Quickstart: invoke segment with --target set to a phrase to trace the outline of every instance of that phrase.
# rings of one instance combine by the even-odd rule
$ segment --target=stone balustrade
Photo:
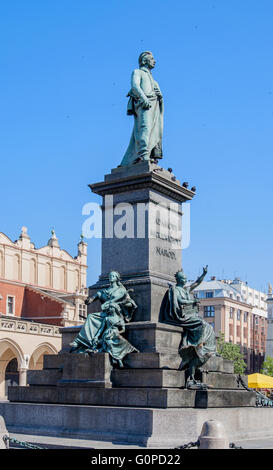
[[[29,334],[44,335],[48,336],[61,337],[60,331],[58,326],[51,325],[45,324],[37,323],[30,321],[12,318],[0,317],[0,331],[8,331],[24,333]]]

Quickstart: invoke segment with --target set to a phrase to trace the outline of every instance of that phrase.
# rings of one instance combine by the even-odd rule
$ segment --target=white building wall
[[[37,250],[27,234],[27,229],[23,226],[21,234],[18,240],[13,242],[4,234],[0,232],[0,276],[6,280],[21,281],[22,283],[34,285],[37,287],[59,290],[66,293],[73,293],[82,288],[86,288],[87,268],[87,245],[82,240],[78,245],[78,255],[74,258],[60,247],[54,231],[47,245]],[[48,272],[50,268],[50,282],[48,282]]]

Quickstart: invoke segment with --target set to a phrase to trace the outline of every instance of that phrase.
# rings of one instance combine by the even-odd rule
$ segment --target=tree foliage
[[[241,353],[240,346],[232,343],[226,342],[224,340],[224,334],[220,331],[217,340],[217,352],[224,358],[230,360],[234,362],[234,372],[237,374],[242,374],[244,373],[247,366],[246,362],[245,362],[243,354]]]
[[[268,356],[264,362],[263,361],[261,372],[263,374],[273,377],[273,358],[269,356]]]

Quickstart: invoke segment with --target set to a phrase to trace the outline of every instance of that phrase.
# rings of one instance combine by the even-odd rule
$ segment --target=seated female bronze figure
[[[120,276],[118,272],[112,271],[109,276],[110,287],[104,289],[98,290],[93,297],[89,297],[86,301],[87,305],[97,299],[101,301],[101,312],[97,312],[89,314],[77,337],[70,345],[71,347],[70,352],[85,353],[104,352],[109,353],[113,364],[117,364],[119,367],[123,367],[122,359],[131,352],[137,352],[139,351],[120,335],[125,332],[125,323],[131,320],[133,314],[137,307],[136,304],[120,281]]]

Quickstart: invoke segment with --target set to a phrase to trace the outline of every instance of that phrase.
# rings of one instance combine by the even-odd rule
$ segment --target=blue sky
[[[0,229],[14,240],[18,237],[22,225],[26,225],[37,248],[46,244],[53,226],[63,248],[75,255],[83,221],[82,206],[89,201],[99,201],[99,197],[91,194],[87,184],[102,181],[104,175],[119,164],[127,147],[133,123],[126,113],[127,97],[131,71],[136,67],[139,53],[145,50],[152,50],[157,61],[154,76],[161,86],[165,101],[164,136],[164,168],[172,167],[177,178],[197,186],[197,194],[191,205],[191,245],[183,253],[183,267],[190,278],[197,276],[203,265],[209,264],[209,276],[230,277],[239,276],[257,289],[265,289],[268,281],[273,281],[272,219],[273,91],[273,0],[137,0],[107,0],[100,2],[89,0],[10,0],[0,2],[0,150],[1,172],[0,198],[1,204]],[[100,272],[100,240],[88,240],[89,283],[95,282]]]

